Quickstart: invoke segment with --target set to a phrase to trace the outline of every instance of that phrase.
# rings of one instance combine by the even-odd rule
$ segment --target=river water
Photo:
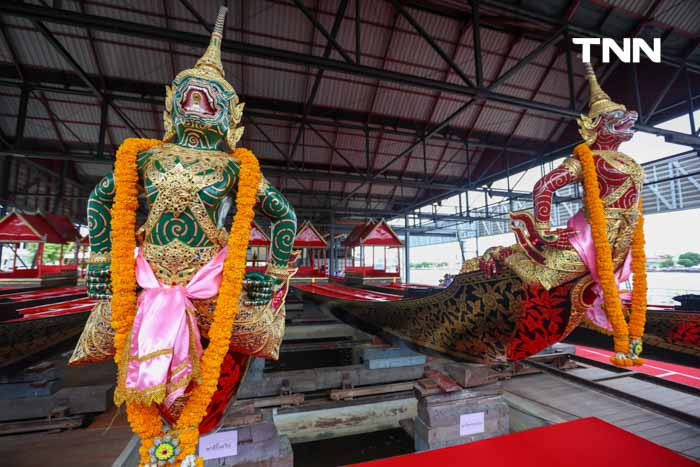
[[[648,291],[648,301],[650,304],[663,305],[673,305],[678,303],[672,300],[673,296],[692,293],[696,294],[700,294],[700,273],[678,272],[660,272],[654,271],[647,273]],[[432,269],[412,269],[411,272],[410,282],[416,284],[437,285],[440,279],[446,274],[454,274],[454,268],[436,268]]]

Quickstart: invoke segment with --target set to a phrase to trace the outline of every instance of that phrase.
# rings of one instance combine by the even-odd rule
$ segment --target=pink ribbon
[[[179,285],[169,286],[160,283],[139,249],[136,261],[136,280],[143,289],[138,300],[138,307],[132,330],[126,378],[127,399],[137,399],[128,395],[135,393],[145,396],[156,394],[152,399],[156,402],[162,402],[169,407],[185,390],[190,380],[199,377],[198,370],[199,359],[202,353],[201,340],[196,320],[190,310],[194,309],[191,299],[201,300],[210,298],[217,294],[222,278],[223,265],[228,249],[224,248],[208,263],[199,270],[185,287]]]
[[[577,230],[577,234],[570,239],[570,243],[577,252],[582,261],[589,271],[594,282],[593,289],[595,296],[593,304],[587,311],[587,318],[596,325],[607,330],[612,331],[612,326],[608,320],[605,312],[603,308],[604,300],[602,289],[600,285],[596,261],[596,255],[591,227],[580,210],[579,212],[568,221],[567,226],[572,229]],[[626,281],[631,276],[631,254],[629,251],[623,265],[615,272],[615,280],[617,288],[619,289],[619,284]],[[630,293],[620,295],[621,299],[630,299]]]

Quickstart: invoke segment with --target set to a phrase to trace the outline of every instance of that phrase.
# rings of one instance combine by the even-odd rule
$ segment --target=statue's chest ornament
[[[204,187],[197,183],[194,176],[179,163],[174,168],[163,173],[160,173],[151,179],[157,191],[157,196],[152,209],[157,209],[157,206],[161,207],[164,211],[171,212],[177,217],[185,210],[196,202],[198,197],[198,192]]]
[[[215,244],[225,244],[225,237],[216,226],[208,213],[207,208],[216,205],[216,191],[226,192],[226,187],[220,186],[225,181],[224,170],[225,160],[220,162],[213,158],[209,158],[205,161],[194,161],[186,166],[180,161],[171,156],[166,158],[158,158],[159,164],[155,164],[155,160],[148,164],[145,171],[145,176],[151,184],[147,186],[147,196],[151,204],[150,212],[144,228],[148,235],[166,212],[177,218],[187,211],[194,219],[208,238]],[[214,162],[209,165],[205,162]]]

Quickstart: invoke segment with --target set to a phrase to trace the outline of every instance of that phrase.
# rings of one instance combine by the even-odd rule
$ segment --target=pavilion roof
[[[299,228],[294,241],[294,247],[301,248],[324,248],[328,246],[327,242],[310,221],[306,221]]]
[[[63,238],[59,233],[47,220],[42,214],[31,214],[14,212],[7,215],[0,222],[0,242],[34,242],[65,243],[69,241]]]
[[[268,246],[271,244],[269,236],[265,232],[254,220],[251,224],[251,229],[250,233],[249,246]]]
[[[343,242],[343,246],[352,247],[363,245],[374,246],[399,247],[404,245],[393,229],[383,219],[378,221],[371,220],[366,223],[356,227],[350,234],[347,239]]]

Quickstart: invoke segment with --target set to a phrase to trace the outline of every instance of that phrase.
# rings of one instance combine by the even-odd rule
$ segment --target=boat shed
[[[254,220],[251,225],[246,262],[246,272],[263,272],[269,260],[270,250],[270,238],[262,227],[257,223]]]
[[[294,249],[300,251],[299,258],[297,262],[298,269],[296,274],[293,279],[296,282],[304,282],[308,281],[315,282],[320,280],[324,281],[328,279],[328,260],[326,254],[328,246],[328,242],[310,221],[305,221],[298,229],[293,245]]]
[[[273,245],[306,250],[296,279],[312,278],[286,288],[284,269],[270,268],[275,279],[249,275],[243,284],[247,298],[260,294],[256,305],[225,303],[235,315],[233,328],[210,332],[232,316],[215,312],[215,298],[192,299],[177,336],[199,328],[205,365],[191,359],[191,379],[175,402],[173,412],[214,408],[224,415],[210,446],[227,436],[237,454],[204,461],[206,466],[336,467],[387,459],[381,465],[564,465],[574,467],[684,467],[700,459],[700,309],[700,264],[680,266],[680,254],[700,254],[700,0],[0,0],[0,220],[0,271],[39,289],[44,277],[77,274],[59,249],[77,238],[69,224],[83,232],[112,224],[87,208],[96,187],[110,188],[117,151],[130,139],[168,140],[197,160],[173,183],[168,211],[151,217],[177,233],[159,243],[170,267],[211,256],[231,227],[233,201],[246,171],[219,181],[222,155],[197,157],[211,150],[249,150],[257,159],[262,174],[245,263],[247,273],[266,273]],[[0,466],[135,467],[141,447],[142,464],[202,464],[201,459],[148,460],[145,454],[190,449],[196,428],[139,442],[124,410],[113,403],[116,386],[111,309],[103,299],[94,314],[91,299],[65,297],[86,292],[86,287],[5,291],[0,282],[0,302],[17,299],[19,317],[0,321],[0,371],[0,411]],[[482,280],[481,269],[513,252],[512,212],[548,213],[535,230],[549,238],[581,210],[587,198],[572,166],[566,186],[543,192],[535,188],[581,145],[580,122],[600,130],[634,135],[618,149],[639,164],[630,176],[642,205],[648,257],[667,255],[647,276],[648,304],[666,306],[646,313],[643,341],[645,365],[621,368],[611,364],[622,342],[581,324],[588,312],[574,302],[595,286],[558,289],[534,288],[506,270]],[[197,64],[219,26],[220,67],[206,60],[207,75],[221,71],[238,100],[233,107],[216,84],[174,79]],[[85,340],[105,347],[106,361],[69,367],[67,351],[88,317],[108,338]],[[623,117],[589,115],[593,77],[610,100],[625,106]],[[207,339],[229,333],[250,345],[278,344],[276,350],[252,357]],[[236,119],[235,142],[205,124],[211,111]],[[143,226],[161,192],[154,184],[136,210],[137,224]],[[182,201],[199,193],[208,213],[189,223]],[[208,215],[213,223],[186,251],[177,243]],[[105,267],[91,267],[90,286],[106,288],[111,276]],[[514,362],[502,353],[516,336],[518,348],[535,343]],[[216,384],[194,385],[217,373],[211,359],[227,351]],[[280,233],[272,228],[283,214],[291,224],[291,206],[299,222]],[[174,122],[177,107],[186,104],[198,117]],[[643,218],[626,210],[614,212],[620,224]],[[585,65],[579,39],[596,42]],[[222,275],[239,278],[231,260]],[[225,21],[215,21],[221,6],[229,8]],[[178,320],[153,318],[164,328]],[[216,389],[208,407],[200,397]],[[650,48],[634,55],[632,44]],[[680,293],[687,307],[675,306]]]
[[[79,233],[68,217],[43,213],[30,214],[13,212],[7,215],[0,222],[0,283],[7,285],[21,284],[26,285],[58,285],[76,280]],[[47,244],[59,245],[56,258],[52,262],[47,262],[45,253]],[[73,258],[65,258],[64,253],[66,244],[73,244]],[[4,251],[12,254],[11,258],[3,258]]]

